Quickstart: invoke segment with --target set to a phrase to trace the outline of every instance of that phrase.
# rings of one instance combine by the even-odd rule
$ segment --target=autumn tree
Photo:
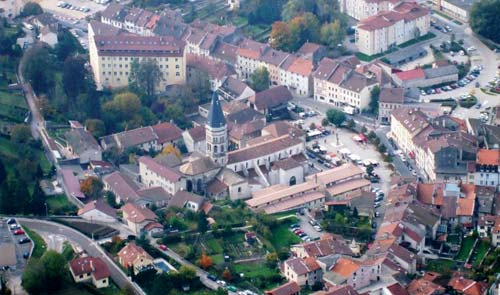
[[[231,271],[227,268],[223,271],[222,276],[223,277],[225,281],[230,281],[232,280],[232,276]]]
[[[93,199],[97,199],[100,195],[101,192],[103,188],[103,184],[97,177],[91,176],[85,179],[80,185],[80,189],[86,196],[91,198]]]
[[[173,154],[179,159],[181,159],[181,154],[179,150],[173,145],[171,144],[167,144],[169,145],[165,146],[160,154],[161,155],[167,155],[172,153]]]
[[[291,32],[289,25],[284,22],[281,21],[273,23],[271,32],[270,37],[271,46],[276,49],[286,51],[290,51],[292,48],[294,39]]]
[[[209,268],[213,265],[213,262],[211,257],[207,255],[203,252],[200,259],[200,266],[205,270]]]
[[[310,13],[306,13],[295,17],[289,22],[291,34],[294,38],[292,49],[292,51],[296,51],[298,49],[306,42],[319,42],[320,36],[320,24],[317,18],[314,14]]]

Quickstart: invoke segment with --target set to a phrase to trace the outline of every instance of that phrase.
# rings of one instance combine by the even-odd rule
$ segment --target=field
[[[438,260],[430,260],[427,262],[426,269],[428,271],[433,271],[444,274],[449,273],[451,273],[452,269],[454,265],[454,261],[450,260],[447,260],[442,259]]]
[[[46,244],[42,237],[37,233],[33,231],[28,228],[23,226],[24,231],[26,232],[28,236],[32,239],[34,246],[33,252],[31,257],[38,258],[40,258],[45,252],[47,248]]]
[[[6,164],[13,164],[11,165],[5,165],[8,172],[13,173],[15,163],[17,163],[23,156],[19,152],[13,143],[8,139],[4,137],[0,136],[0,157],[6,161]],[[44,153],[40,149],[35,151],[39,159],[41,167],[44,173],[48,173],[51,169],[51,165]]]
[[[77,209],[75,205],[69,202],[68,198],[64,195],[55,195],[57,196],[53,196],[47,197],[48,210],[50,215],[65,215],[70,214],[68,215],[76,214],[77,210]]]
[[[285,223],[280,225],[272,230],[273,234],[271,239],[270,240],[271,243],[276,251],[279,251],[284,248],[288,248],[290,245],[300,243],[301,239],[289,230],[289,225],[293,223],[291,222],[289,223]]]
[[[473,254],[471,259],[471,263],[474,265],[478,265],[480,264],[490,248],[490,244],[488,241],[482,240],[478,242],[475,249],[474,248]]]
[[[471,236],[470,236],[463,239],[461,247],[459,252],[456,257],[457,260],[464,261],[468,258],[470,252],[474,244],[475,240],[475,238]]]

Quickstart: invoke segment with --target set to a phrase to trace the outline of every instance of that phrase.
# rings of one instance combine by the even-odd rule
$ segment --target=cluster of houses
[[[340,236],[326,234],[319,240],[291,246],[292,257],[280,265],[281,272],[288,282],[272,290],[266,291],[266,294],[287,295],[299,294],[304,285],[311,287],[319,281],[324,286],[323,290],[313,293],[317,295],[364,294],[392,294],[396,295],[445,294],[445,289],[442,284],[435,281],[442,275],[431,271],[416,277],[418,266],[426,263],[425,253],[431,253],[435,250],[430,242],[444,243],[448,232],[453,228],[476,229],[481,237],[491,237],[492,246],[497,247],[500,222],[495,211],[498,195],[496,188],[467,184],[439,183],[417,183],[414,178],[395,178],[392,183],[386,201],[386,213],[373,241],[369,243],[365,252],[359,253],[359,246],[354,240],[348,241]],[[489,284],[472,280],[457,271],[448,281],[447,286],[459,294],[485,294]],[[334,206],[343,206],[338,201]]]
[[[186,83],[195,85],[208,78],[211,90],[218,92],[226,100],[248,99],[258,95],[246,84],[252,74],[259,69],[267,69],[272,87],[283,86],[296,96],[309,97],[340,107],[350,107],[357,111],[367,108],[370,100],[370,92],[375,86],[384,87],[394,84],[405,88],[431,85],[458,80],[456,67],[452,65],[406,73],[380,61],[363,65],[354,57],[335,59],[326,58],[327,50],[324,46],[307,42],[295,53],[289,53],[274,49],[265,43],[260,43],[244,37],[239,28],[229,25],[220,26],[197,20],[189,24],[183,23],[181,15],[169,9],[157,14],[138,8],[128,8],[119,4],[110,4],[102,13],[100,21],[90,21],[89,26],[89,55],[94,78],[99,88],[114,88],[127,86],[131,62],[149,58],[155,59],[164,77],[156,90],[163,91],[169,86]],[[370,17],[360,22],[357,34],[358,46],[361,52],[370,55],[382,52],[396,45],[428,33],[430,15],[428,10],[413,2],[389,1],[367,1],[374,2],[393,3],[388,6],[379,3],[380,7],[369,13]],[[354,6],[353,13],[368,11]],[[344,8],[346,13],[355,17],[349,8]],[[350,6],[350,0],[340,7]]]

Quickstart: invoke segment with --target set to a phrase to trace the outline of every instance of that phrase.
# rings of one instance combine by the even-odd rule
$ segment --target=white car
[[[320,226],[316,225],[312,227],[317,231],[320,232],[322,231],[322,228]]]
[[[221,286],[224,287],[227,285],[225,281],[221,280],[217,280],[216,283]]]

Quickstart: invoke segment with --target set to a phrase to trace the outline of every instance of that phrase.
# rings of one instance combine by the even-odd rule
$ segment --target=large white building
[[[494,150],[480,149],[477,154],[476,162],[470,162],[468,169],[467,183],[472,184],[483,186],[496,187],[500,184],[500,150]]]
[[[376,14],[381,11],[394,9],[392,8],[403,0],[339,0],[340,11],[346,14],[357,20],[359,20]]]
[[[334,59],[326,58],[322,59],[313,75],[314,81],[314,99],[322,102],[331,104],[337,107],[351,107],[359,111],[367,108],[369,104],[371,96],[371,90],[378,84],[374,76],[366,75],[360,73],[355,70],[360,61],[353,57],[348,58]]]
[[[367,18],[361,20],[357,26],[356,35],[356,44],[360,52],[367,55],[373,55],[385,52],[389,49],[418,37],[426,35],[429,31],[430,23],[430,10],[421,6],[414,2],[405,2],[396,6],[391,10],[385,10]]]
[[[173,37],[140,36],[120,33],[120,31],[110,30],[103,31],[100,24],[99,29],[93,30],[94,22],[89,25],[89,49],[90,63],[95,81],[98,89],[107,88],[118,88],[127,86],[131,72],[131,65],[133,61],[141,61],[149,59],[154,59],[157,63],[162,74],[161,80],[155,90],[159,92],[164,90],[166,86],[174,84],[184,84],[186,77],[186,65],[184,51],[184,42]]]

